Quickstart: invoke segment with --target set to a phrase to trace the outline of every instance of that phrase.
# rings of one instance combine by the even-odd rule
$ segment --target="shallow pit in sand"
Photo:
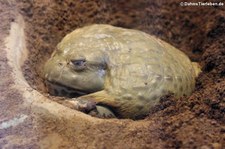
[[[149,116],[143,120],[136,122],[129,120],[101,120],[73,112],[54,103],[46,100],[40,100],[49,107],[35,107],[31,113],[32,117],[23,125],[18,128],[0,131],[1,138],[10,138],[9,135],[19,136],[19,130],[23,130],[22,140],[27,137],[34,139],[26,145],[37,144],[48,144],[41,139],[44,138],[57,138],[66,146],[97,148],[110,148],[112,145],[118,148],[130,147],[131,148],[166,148],[170,147],[174,148],[215,147],[220,147],[224,146],[224,129],[225,117],[224,95],[225,89],[224,72],[225,64],[224,50],[225,45],[223,39],[225,38],[224,31],[225,26],[224,7],[181,7],[177,1],[164,2],[146,1],[119,1],[115,0],[109,1],[67,1],[35,1],[28,2],[14,1],[11,3],[1,5],[18,11],[22,16],[25,24],[26,48],[28,51],[28,58],[22,68],[23,75],[31,88],[45,96],[47,99],[51,99],[60,102],[56,97],[52,97],[47,94],[40,75],[44,63],[49,57],[57,44],[66,34],[79,27],[95,23],[104,23],[127,28],[138,29],[158,37],[166,41],[185,52],[191,59],[200,63],[203,68],[203,72],[197,80],[197,86],[195,92],[189,97],[184,97],[179,99],[165,98],[159,105],[152,109]],[[21,108],[15,107],[24,97],[20,97],[17,92],[13,92],[9,89],[10,92],[5,91],[3,95],[7,97],[2,102],[12,111]],[[8,119],[7,113],[0,118]],[[38,98],[35,93],[35,96],[30,96],[29,99]],[[10,22],[15,22],[16,18],[8,20]],[[20,99],[16,105],[15,104],[15,99]],[[64,111],[57,116],[57,114],[60,110]],[[73,118],[71,113],[75,114]],[[61,144],[55,144],[57,147]],[[49,114],[49,110],[53,109]],[[27,128],[24,126],[32,126]],[[29,136],[27,132],[31,132]]]

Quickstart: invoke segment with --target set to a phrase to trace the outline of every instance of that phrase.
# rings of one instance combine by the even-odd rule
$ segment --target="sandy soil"
[[[29,58],[23,67],[23,73],[30,86],[52,100],[59,101],[54,97],[50,97],[46,92],[40,74],[44,63],[48,58],[56,45],[66,34],[80,26],[96,23],[105,23],[128,28],[138,29],[154,35],[170,43],[185,52],[192,60],[200,63],[203,71],[197,79],[197,84],[194,93],[189,97],[183,97],[179,99],[175,99],[171,96],[163,98],[159,104],[151,110],[148,117],[135,123],[135,125],[144,126],[131,129],[127,127],[135,122],[128,120],[115,120],[109,124],[108,122],[95,125],[87,124],[88,129],[75,136],[71,133],[65,142],[65,147],[67,143],[77,139],[85,144],[89,144],[89,148],[125,148],[123,147],[135,148],[203,148],[201,149],[215,148],[219,149],[225,147],[225,40],[225,6],[219,7],[193,7],[195,6],[184,7],[180,6],[177,0],[166,1],[142,0],[138,1],[134,0],[112,0],[72,1],[68,0],[62,1],[58,0],[34,1],[0,1],[0,38],[3,39],[8,33],[9,23],[14,21],[15,9],[25,18],[27,47],[30,52]],[[1,94],[8,98],[20,99],[20,95],[16,92],[10,92],[7,87],[13,82],[6,79],[6,81],[1,81]],[[0,77],[7,76],[10,68],[7,65],[4,51],[1,51],[0,62],[1,66]],[[21,100],[15,100],[14,107],[10,102],[1,111],[11,109],[15,111],[15,103]],[[39,120],[47,125],[51,126],[56,124],[47,118]],[[55,126],[54,128],[47,128],[43,133],[48,133],[49,130],[59,132],[63,128]],[[60,132],[63,137],[71,132]],[[3,104],[7,103],[5,98],[0,101]],[[4,132],[0,132],[0,138],[5,136]],[[6,112],[0,117],[9,117]],[[74,148],[84,147],[73,144]],[[33,144],[32,148],[39,148]],[[53,135],[51,138],[58,137]],[[72,128],[75,130],[79,128]]]

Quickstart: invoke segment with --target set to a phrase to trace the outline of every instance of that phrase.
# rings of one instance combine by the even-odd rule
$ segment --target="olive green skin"
[[[147,114],[150,108],[159,102],[159,98],[169,93],[173,93],[178,97],[184,95],[190,95],[194,89],[195,85],[195,77],[200,71],[190,60],[184,53],[167,43],[153,36],[137,30],[127,29],[105,25],[96,24],[77,29],[64,37],[62,41],[58,44],[56,49],[49,60],[46,62],[43,73],[44,78],[51,82],[56,82],[60,84],[88,94],[91,93],[90,96],[86,95],[85,98],[107,105],[123,118],[136,118]],[[85,65],[79,70],[71,61],[80,59],[85,59]],[[103,93],[98,91],[105,91]]]

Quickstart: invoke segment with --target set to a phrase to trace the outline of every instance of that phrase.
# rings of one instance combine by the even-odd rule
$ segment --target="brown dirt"
[[[131,131],[127,129],[126,123],[133,123],[120,120],[122,125],[113,124],[108,123],[91,126],[79,136],[71,136],[67,139],[72,142],[74,138],[83,140],[85,136],[92,138],[95,138],[95,142],[90,143],[92,148],[124,148],[124,147],[137,148],[221,148],[225,147],[225,40],[225,6],[221,7],[196,7],[192,6],[186,7],[181,7],[178,0],[165,1],[143,0],[112,0],[72,1],[68,0],[40,1],[22,1],[18,0],[12,3],[6,2],[0,2],[2,9],[0,9],[1,15],[7,17],[3,19],[7,23],[14,21],[10,12],[4,15],[4,9],[17,9],[24,17],[26,24],[27,48],[30,52],[29,59],[23,67],[24,75],[30,86],[47,96],[40,75],[43,64],[46,61],[56,45],[66,34],[80,26],[96,23],[105,23],[128,28],[138,29],[154,35],[170,43],[185,52],[193,61],[197,61],[201,64],[203,72],[197,79],[197,85],[193,94],[189,97],[183,97],[179,99],[175,99],[171,96],[166,97],[161,100],[161,103],[152,109],[148,117],[144,120],[140,121],[140,125],[147,124],[148,128],[139,128]],[[0,59],[1,69],[0,76],[5,76],[9,70],[4,71],[6,59],[1,56]],[[5,89],[2,93],[12,97],[7,98],[15,98],[17,93],[8,93]],[[99,130],[98,134],[90,134],[90,129]],[[49,124],[54,123],[46,118],[44,123]],[[4,36],[8,33],[1,33],[0,36]],[[9,104],[5,108],[13,108]],[[3,85],[10,84],[10,80]],[[6,26],[2,25],[1,30]],[[49,98],[54,100],[54,96]],[[53,129],[61,129],[57,127]]]

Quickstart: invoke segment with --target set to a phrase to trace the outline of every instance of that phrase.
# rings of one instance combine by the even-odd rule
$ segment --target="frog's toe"
[[[81,111],[85,113],[88,113],[94,109],[96,109],[96,103],[92,101],[87,100],[78,98],[79,99],[72,100],[69,102],[73,103],[75,109],[79,111]]]
[[[104,118],[116,118],[116,117],[113,112],[109,109],[103,106],[96,106],[96,108],[90,111],[88,114],[95,117]]]

